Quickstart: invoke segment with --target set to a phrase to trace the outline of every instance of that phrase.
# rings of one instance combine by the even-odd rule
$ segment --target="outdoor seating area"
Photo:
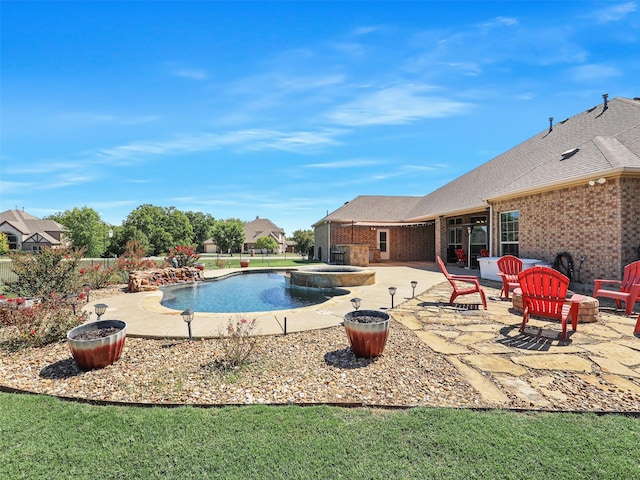
[[[597,322],[572,324],[576,317],[567,312],[573,328],[563,337],[563,317],[538,316],[528,302],[529,317],[522,332],[523,310],[516,308],[516,301],[523,302],[523,292],[514,292],[513,303],[501,297],[501,282],[469,279],[446,270],[450,278],[463,277],[474,291],[452,297],[453,286],[432,264],[376,267],[376,285],[355,287],[350,296],[288,315],[290,334],[277,334],[284,318],[270,314],[259,318],[275,320],[256,350],[256,359],[233,384],[220,385],[209,365],[220,340],[206,339],[192,342],[187,339],[183,318],[148,306],[155,293],[121,294],[106,298],[93,298],[93,302],[105,303],[123,319],[129,311],[131,332],[152,328],[159,334],[152,338],[129,337],[117,364],[82,376],[64,344],[5,355],[0,366],[5,375],[1,387],[49,394],[118,402],[219,404],[256,403],[342,403],[370,405],[478,407],[595,411],[637,411],[640,400],[640,339],[633,335],[637,319],[615,309],[615,301],[606,299]],[[385,352],[375,360],[356,357],[351,350],[341,321],[344,313],[352,310],[350,299],[356,295],[362,299],[363,308],[378,308],[391,314],[392,320]],[[186,335],[181,339],[161,334],[173,325]],[[395,306],[391,307],[388,285],[398,285]],[[201,313],[193,320],[194,332],[198,332],[205,318]],[[417,280],[418,290],[413,294],[409,279]],[[127,389],[130,384],[145,385],[144,389]],[[542,267],[531,270],[527,275],[541,274]],[[372,375],[376,377],[376,389],[370,389]],[[189,388],[177,389],[188,378]],[[146,314],[150,322],[136,324]],[[171,363],[171,373],[167,373],[167,361]]]

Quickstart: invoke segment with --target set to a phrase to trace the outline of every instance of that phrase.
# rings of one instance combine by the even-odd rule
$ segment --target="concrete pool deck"
[[[389,309],[391,305],[391,297],[387,289],[392,286],[398,287],[394,299],[394,307],[411,298],[412,294],[411,280],[417,281],[416,295],[443,281],[444,277],[434,265],[429,263],[414,263],[402,265],[371,266],[376,272],[376,281],[374,285],[343,288],[351,293],[333,298],[318,305],[295,309],[253,313],[246,316],[258,319],[258,334],[263,335],[283,334],[286,319],[288,333],[332,327],[340,324],[345,313],[353,310],[350,300],[355,297],[362,298],[361,309]],[[188,334],[187,327],[178,311],[161,306],[162,291],[152,291],[113,296],[107,299],[94,301],[87,304],[84,309],[93,313],[95,303],[105,303],[109,306],[103,319],[117,319],[127,322],[127,335],[135,337],[160,338],[186,338]],[[191,325],[193,336],[197,338],[217,337],[224,329],[229,319],[241,316],[241,313],[210,313],[196,312]],[[209,279],[232,274],[241,269],[205,270],[205,277]]]
[[[576,410],[584,409],[579,402],[587,393],[598,400],[590,410],[640,411],[640,339],[632,334],[639,309],[630,317],[606,303],[600,307],[598,322],[580,323],[576,332],[569,331],[569,343],[560,342],[560,323],[552,320],[531,319],[524,333],[518,332],[523,315],[514,311],[511,302],[499,298],[501,283],[482,280],[489,309],[477,308],[481,298],[476,294],[458,298],[455,305],[448,305],[451,287],[434,264],[429,263],[371,265],[376,271],[376,285],[349,288],[351,293],[315,306],[292,310],[258,313],[259,334],[282,334],[286,316],[288,333],[334,327],[341,323],[343,315],[352,309],[350,298],[358,297],[362,299],[361,309],[390,309],[391,303],[388,286],[398,287],[391,316],[434,352],[447,360],[478,393],[485,403],[498,407],[507,407],[515,402],[523,406],[552,409],[565,404]],[[128,323],[128,335],[155,338],[186,338],[187,330],[179,312],[160,306],[161,291],[113,296],[89,304],[84,308],[93,313],[93,303],[106,303],[110,305],[104,319],[122,319]],[[192,326],[194,337],[216,336],[233,314],[196,313]],[[479,271],[448,267],[451,272],[479,275]],[[233,270],[206,271],[206,277],[225,275]],[[413,299],[410,283],[413,279],[419,282]]]

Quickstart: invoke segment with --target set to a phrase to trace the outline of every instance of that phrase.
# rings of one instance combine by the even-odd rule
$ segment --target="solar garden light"
[[[396,294],[397,288],[395,287],[389,287],[389,293],[391,296],[391,308],[394,308],[394,295]]]
[[[361,299],[359,298],[352,298],[351,301],[352,304],[354,309],[357,310],[360,308],[361,303]]]
[[[415,289],[418,283],[418,282],[414,280],[415,281],[411,281],[410,283],[413,290],[412,297],[413,299],[415,296]]]
[[[181,313],[182,319],[187,323],[189,339],[192,340],[192,338],[191,323],[194,317],[194,311],[191,309],[187,309]]]
[[[87,283],[83,285],[84,291],[86,292],[86,296],[87,304],[90,300],[90,292],[92,284]]]
[[[96,315],[97,315],[97,321],[100,321],[101,317],[106,311],[108,307],[106,304],[100,303],[101,304],[97,304],[94,306]]]

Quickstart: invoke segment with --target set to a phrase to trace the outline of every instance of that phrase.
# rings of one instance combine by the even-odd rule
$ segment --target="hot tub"
[[[352,266],[343,266],[321,265],[304,268],[290,272],[290,285],[297,286],[315,288],[329,288],[354,286],[371,285],[375,283],[375,270],[371,269]]]

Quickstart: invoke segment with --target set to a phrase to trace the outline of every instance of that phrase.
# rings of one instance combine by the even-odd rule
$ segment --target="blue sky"
[[[150,204],[209,213],[216,218],[268,218],[288,232],[305,228],[358,195],[424,195],[547,128],[549,116],[559,121],[601,103],[603,92],[611,98],[640,96],[640,1],[483,2],[479,1],[331,2],[56,2],[2,1],[1,6],[1,98],[0,211],[17,207],[39,217],[85,205],[96,210],[105,221],[118,226],[136,206]]]

